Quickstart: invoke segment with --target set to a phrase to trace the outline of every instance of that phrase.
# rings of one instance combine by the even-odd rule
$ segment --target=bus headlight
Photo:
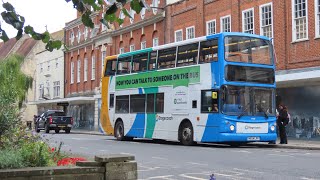
[[[235,130],[235,126],[234,125],[230,125],[230,130],[233,131]]]
[[[275,130],[275,126],[273,125],[270,127],[271,131],[274,131]]]

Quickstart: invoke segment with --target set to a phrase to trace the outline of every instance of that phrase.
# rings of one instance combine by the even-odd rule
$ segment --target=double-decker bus
[[[119,140],[127,140],[135,138],[145,138],[178,141],[185,145],[190,145],[196,142],[237,143],[260,142],[276,142],[275,89],[275,67],[272,41],[267,37],[243,33],[220,33],[214,35],[206,36],[160,46],[112,56],[106,58],[104,74],[102,78],[102,100],[100,122],[100,128],[105,134],[113,135]]]

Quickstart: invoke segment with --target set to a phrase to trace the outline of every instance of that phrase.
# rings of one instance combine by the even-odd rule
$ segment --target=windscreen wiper
[[[238,119],[240,119],[244,114],[247,110],[250,104],[251,103],[247,103],[245,107],[245,108],[239,116],[238,114]]]
[[[263,112],[266,119],[270,118],[269,117],[264,109],[261,107],[259,110]]]

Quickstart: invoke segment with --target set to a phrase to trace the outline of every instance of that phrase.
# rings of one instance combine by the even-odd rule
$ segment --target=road
[[[194,146],[183,146],[175,142],[169,142],[145,140],[123,141],[116,141],[113,137],[81,134],[59,134],[42,134],[43,137],[48,140],[52,147],[57,147],[60,142],[64,142],[61,150],[86,157],[91,158],[99,154],[118,153],[134,155],[138,164],[138,179],[157,179],[174,180],[178,179],[195,180],[206,180],[210,179],[210,175],[214,174],[217,180],[230,179],[238,179],[242,180],[257,179],[282,179],[295,180],[293,179],[307,180],[320,179],[320,172],[319,168],[320,160],[320,151],[287,149],[265,148],[254,146],[235,148],[223,145],[214,145],[202,144]]]

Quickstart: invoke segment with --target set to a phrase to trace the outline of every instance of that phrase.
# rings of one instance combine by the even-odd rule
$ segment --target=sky
[[[73,8],[72,2],[67,3],[65,0],[3,0],[4,2],[8,2],[14,6],[16,13],[25,17],[26,23],[25,21],[25,26],[29,25],[33,27],[36,32],[41,33],[45,32],[47,26],[48,31],[51,33],[61,30],[65,27],[65,23],[74,20],[76,17],[76,9]],[[10,38],[15,37],[17,32],[15,29],[5,23],[0,16],[2,29],[4,29],[9,37]],[[2,3],[1,5],[0,11],[3,12]]]

